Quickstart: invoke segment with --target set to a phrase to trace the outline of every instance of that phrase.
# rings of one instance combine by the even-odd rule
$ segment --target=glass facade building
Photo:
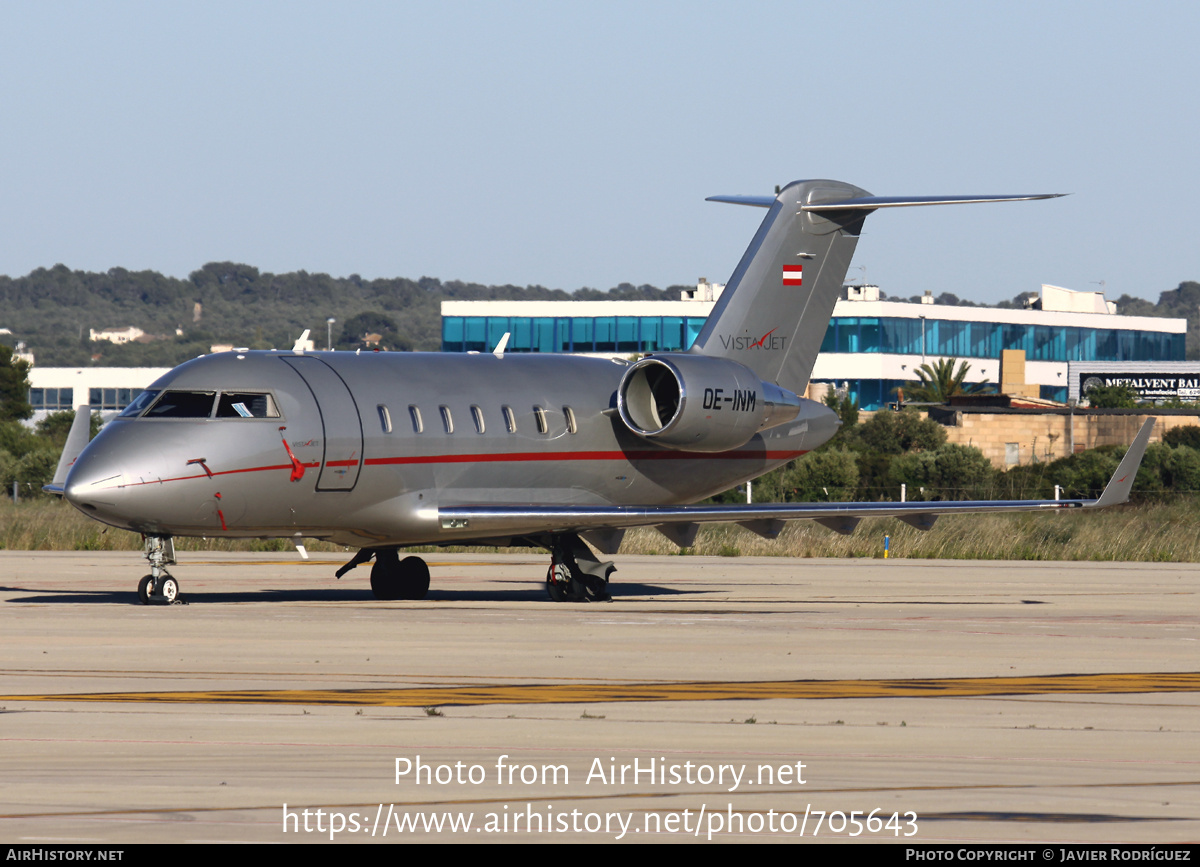
[[[704,325],[707,316],[583,316],[565,317],[477,316],[442,316],[442,352],[491,351],[506,332],[510,334],[506,352],[593,353],[629,354],[659,351],[682,351],[690,347]]]
[[[880,353],[998,359],[1002,350],[1024,350],[1028,361],[1154,361],[1185,360],[1185,334],[1154,331],[1029,324],[880,317],[834,317],[821,345],[821,352],[846,353]]]
[[[813,381],[845,386],[863,409],[877,409],[896,399],[896,389],[913,380],[914,359],[954,357],[971,361],[972,374],[995,381],[998,360],[1003,350],[1023,350],[1028,363],[1027,382],[1039,384],[1042,398],[1066,401],[1066,363],[1073,361],[1124,362],[1182,361],[1185,357],[1185,327],[1181,320],[1115,316],[1098,311],[1028,310],[952,307],[866,300],[838,300],[813,373]],[[492,351],[506,332],[510,334],[506,352],[583,353],[619,356],[689,349],[702,329],[713,302],[686,300],[678,302],[444,302],[441,349],[449,352]]]
[[[891,317],[833,317],[822,344],[821,353],[877,353],[995,359],[1006,349],[1024,350],[1028,361],[1152,361],[1185,360],[1185,334],[1156,331]],[[706,317],[658,316],[559,317],[444,316],[442,323],[442,351],[491,351],[506,332],[511,333],[506,352],[637,353],[687,350],[702,328]]]

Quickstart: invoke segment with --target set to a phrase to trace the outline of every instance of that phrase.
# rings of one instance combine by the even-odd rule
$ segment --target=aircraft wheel
[[[152,575],[146,575],[140,581],[138,585],[138,595],[140,602],[144,605],[150,604],[151,587],[153,587],[154,580]]]
[[[179,589],[178,582],[171,576],[165,575],[156,589],[157,595],[168,604],[174,603],[178,596]]]
[[[384,601],[391,601],[401,598],[400,593],[401,588],[398,574],[399,568],[398,556],[394,550],[383,550],[377,552],[370,578],[371,588],[375,598]]]
[[[424,560],[414,555],[406,558],[398,564],[399,576],[399,598],[407,600],[417,600],[424,599],[428,591],[430,582],[430,575],[428,567]]]
[[[571,602],[586,601],[586,597],[581,597],[572,593],[569,572],[563,564],[552,564],[548,570],[546,580],[547,592],[553,602]]]
[[[428,566],[422,558],[411,556],[400,561],[396,550],[383,550],[377,552],[371,574],[371,587],[376,598],[384,601],[401,600],[419,600],[425,598],[429,588],[430,576]]]

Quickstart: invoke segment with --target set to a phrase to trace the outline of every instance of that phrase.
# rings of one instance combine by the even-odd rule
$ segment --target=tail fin
[[[804,392],[846,275],[865,217],[880,207],[1024,200],[1053,197],[1057,194],[1022,196],[876,197],[853,185],[831,180],[801,180],[787,185],[774,197],[746,196],[715,196],[708,200],[768,208],[768,212],[691,349],[696,353],[733,359],[752,369],[762,379],[798,393]]]

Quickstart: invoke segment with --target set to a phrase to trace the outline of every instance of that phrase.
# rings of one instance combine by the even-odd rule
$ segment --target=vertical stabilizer
[[[803,394],[845,277],[867,209],[808,211],[805,206],[856,200],[869,196],[863,189],[839,181],[807,180],[788,184],[773,200],[763,197],[716,197],[712,200],[769,207],[768,212],[694,344],[692,352],[732,359],[752,369],[761,379]]]
[[[774,198],[758,196],[715,196],[708,200],[768,208],[768,213],[690,351],[695,353],[732,359],[752,369],[763,381],[773,382],[799,395],[805,389],[840,292],[865,217],[879,208],[1018,201],[1053,198],[1061,194],[918,196],[876,197],[851,184],[829,180],[802,180],[787,185]]]

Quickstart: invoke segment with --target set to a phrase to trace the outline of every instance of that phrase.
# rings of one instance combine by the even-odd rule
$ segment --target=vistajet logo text
[[[741,336],[720,335],[720,340],[724,350],[751,350],[755,349],[782,350],[786,340],[786,336],[775,335],[776,328],[757,338],[746,332]]]

